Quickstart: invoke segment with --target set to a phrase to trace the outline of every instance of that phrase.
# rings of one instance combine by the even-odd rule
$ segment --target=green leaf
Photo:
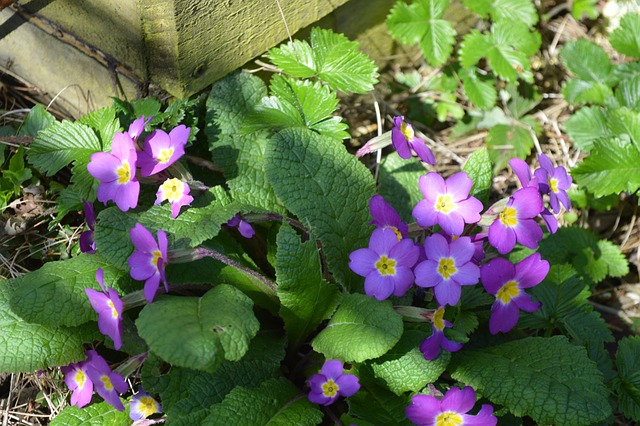
[[[492,38],[484,35],[479,31],[475,29],[473,29],[463,37],[460,49],[459,56],[460,62],[463,68],[466,69],[474,67],[482,58],[486,56],[489,51],[493,47]]]
[[[384,381],[389,389],[394,393],[399,396],[408,391],[417,392],[424,388],[427,384],[435,382],[445,370],[451,356],[447,351],[433,361],[427,361],[419,349],[420,343],[428,337],[428,333],[412,330],[407,330],[398,343],[387,353],[372,363],[371,367],[376,377]]]
[[[538,20],[538,13],[533,3],[529,0],[465,0],[464,3],[467,8],[485,18],[490,14],[493,22],[500,22],[505,21],[510,23],[514,22],[518,22],[530,27],[536,24]]]
[[[605,138],[611,135],[610,131],[607,128],[607,124],[604,111],[599,106],[583,107],[573,114],[564,123],[566,133],[580,150],[587,152],[591,150],[594,141],[599,138]]]
[[[366,93],[373,90],[373,86],[377,81],[378,74],[376,65],[369,57],[358,50],[359,43],[348,40],[344,35],[335,33],[330,30],[314,27],[311,32],[310,43],[296,40],[280,47],[271,49],[268,54],[270,60],[287,74],[295,77],[304,78],[316,77],[328,84],[333,89],[345,92]]]
[[[640,74],[631,78],[622,80],[615,91],[615,96],[618,101],[620,106],[629,108],[636,111],[640,110]]]
[[[581,39],[577,41],[568,42],[563,48],[560,53],[560,58],[567,69],[582,80],[589,82],[604,82],[609,81],[612,68],[609,57],[603,48],[592,42],[585,39]]]
[[[411,44],[419,42],[423,55],[432,66],[440,66],[448,60],[452,53],[455,40],[456,32],[451,22],[441,19],[450,0],[419,0],[410,5],[398,1],[387,18],[387,25],[390,33],[393,38],[404,44]]]
[[[304,394],[300,395],[300,390],[285,378],[266,380],[258,388],[250,389],[238,386],[227,395],[223,402],[212,406],[209,415],[200,425],[205,426],[227,426],[264,425],[283,426],[296,425],[303,426],[321,424],[323,415],[316,406],[310,403]]]
[[[369,224],[368,203],[373,194],[374,185],[372,177],[368,170],[341,145],[337,145],[334,139],[324,137],[304,128],[292,128],[283,130],[274,136],[265,155],[267,177],[280,201],[306,225],[322,244],[329,268],[338,282],[352,289],[362,285],[362,280],[348,268],[348,254],[357,249],[368,245]]]
[[[398,342],[403,332],[402,317],[394,311],[389,301],[381,302],[361,294],[351,294],[343,297],[342,302],[324,330],[317,335],[311,343],[314,350],[323,354],[329,359],[340,359],[347,362],[360,362],[378,357],[384,354]]]
[[[629,109],[623,107],[607,111],[607,126],[610,133],[625,140],[630,140],[638,147],[640,147],[640,112],[630,111]]]
[[[475,350],[467,349],[453,354],[449,369],[453,378],[473,387],[494,403],[505,406],[515,416],[530,416],[537,424],[591,425],[608,417],[611,413],[611,408],[607,399],[607,390],[603,383],[602,376],[594,364],[588,357],[584,348],[570,344],[563,335],[549,338],[531,337],[487,348]]]
[[[78,123],[86,125],[90,127],[96,131],[104,150],[106,151],[110,150],[113,137],[120,129],[120,122],[115,116],[115,108],[113,107],[106,107],[81,117],[78,121]]]
[[[393,152],[383,158],[380,169],[378,192],[389,204],[393,206],[405,222],[412,222],[412,211],[415,205],[424,198],[418,185],[419,177],[426,174],[425,168],[417,162],[407,161],[399,157],[398,152]]]
[[[616,354],[616,362],[618,374],[613,383],[613,386],[618,396],[618,406],[621,412],[627,417],[637,422],[640,421],[640,377],[638,373],[640,370],[640,336],[629,336],[620,340]]]
[[[159,297],[154,303],[146,305],[141,312],[136,322],[139,333],[149,346],[152,351],[166,361],[174,365],[207,371],[214,371],[223,360],[237,361],[245,354],[249,346],[250,341],[258,331],[259,324],[253,313],[253,302],[239,290],[229,285],[220,284],[199,298],[168,296]]]
[[[36,104],[25,118],[23,123],[18,133],[18,136],[29,136],[36,137],[40,131],[44,129],[55,122],[56,120],[54,116],[46,110],[44,106],[40,104]]]
[[[584,187],[597,197],[624,191],[635,192],[640,185],[640,152],[635,144],[616,137],[595,140],[590,156],[586,158],[570,172],[576,184]]]
[[[277,250],[275,267],[276,271],[277,293],[281,303],[280,316],[284,321],[290,345],[296,347],[303,343],[306,337],[324,320],[329,318],[336,308],[338,300],[338,291],[336,287],[329,284],[322,279],[320,260],[314,239],[302,243],[294,230],[288,224],[283,224],[278,232],[277,241]]]
[[[534,140],[532,134],[533,130],[531,130],[522,125],[505,125],[499,124],[490,129],[486,142],[489,151],[489,155],[495,166],[495,170],[500,170],[506,167],[510,158],[516,158],[525,159],[530,153],[534,145]]]
[[[462,77],[463,87],[466,95],[469,101],[481,109],[490,109],[495,106],[497,99],[497,92],[495,86],[495,81],[482,79],[476,72],[472,71],[471,72],[463,73]]]
[[[485,204],[487,203],[491,188],[493,179],[493,170],[491,161],[487,150],[485,147],[475,151],[467,160],[462,169],[472,180],[474,182],[469,195],[476,197]]]
[[[620,25],[609,35],[609,40],[613,48],[624,55],[636,58],[640,58],[640,15],[633,13],[626,13],[620,20]]]
[[[562,95],[570,104],[575,105],[586,103],[591,103],[600,105],[604,105],[609,98],[613,95],[611,88],[606,84],[602,82],[585,81],[578,78],[572,78],[562,89]]]
[[[82,408],[74,406],[68,406],[57,415],[50,423],[51,426],[128,426],[132,423],[129,417],[129,408],[124,400],[121,399],[125,406],[125,411],[119,411],[105,401],[94,403]]]
[[[585,16],[591,19],[596,19],[599,14],[597,4],[599,0],[575,0],[571,5],[571,12],[573,17],[577,20],[581,20]]]

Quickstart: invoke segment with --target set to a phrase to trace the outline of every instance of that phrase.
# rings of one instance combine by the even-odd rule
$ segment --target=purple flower
[[[135,143],[138,139],[143,132],[146,125],[153,119],[150,115],[146,120],[144,115],[141,115],[141,117],[133,121],[130,125],[127,133]]]
[[[392,130],[392,143],[401,158],[408,159],[412,157],[412,151],[416,153],[421,160],[429,164],[435,164],[435,158],[431,150],[426,145],[424,140],[416,137],[412,126],[404,121],[404,116],[397,117],[394,117],[394,122],[395,126]]]
[[[316,404],[327,406],[336,401],[339,396],[348,397],[356,393],[359,389],[360,385],[357,377],[350,374],[343,374],[343,363],[339,360],[327,360],[324,364],[319,374],[312,375],[309,380],[310,390],[308,397],[309,401]]]
[[[243,220],[239,212],[231,219],[226,223],[226,226],[231,227],[237,227],[241,235],[246,238],[252,238],[255,233],[255,231],[251,225],[247,222]]]
[[[542,202],[539,191],[533,187],[525,187],[520,189],[513,194],[496,220],[490,225],[488,233],[489,241],[492,246],[496,247],[499,253],[505,254],[511,251],[517,242],[529,248],[535,249],[542,238],[543,234],[541,229],[533,219],[542,211]]]
[[[539,184],[539,179],[536,177],[532,178],[531,172],[527,163],[520,159],[516,158],[512,158],[509,162],[510,165],[519,179],[523,187],[533,187],[541,191],[541,187]],[[544,222],[547,229],[550,233],[555,233],[558,228],[558,222],[554,214],[545,207],[544,206],[540,214]]]
[[[123,377],[118,373],[112,371],[105,360],[92,349],[87,352],[87,373],[94,385],[96,391],[104,400],[115,408],[120,411],[124,411],[124,407],[118,395],[127,392],[128,387]]]
[[[461,349],[463,345],[460,343],[452,341],[446,338],[444,334],[445,327],[452,327],[453,324],[444,319],[445,310],[443,306],[441,306],[433,313],[432,326],[432,335],[424,340],[423,341],[420,346],[420,350],[423,354],[426,360],[433,360],[438,357],[442,348],[449,352],[455,352]]]
[[[118,132],[113,137],[111,153],[98,152],[91,155],[91,160],[87,167],[90,174],[101,182],[98,188],[97,195],[98,200],[106,205],[107,201],[113,200],[122,211],[126,211],[137,206],[140,189],[140,184],[135,175],[137,156],[133,140],[126,133]]]
[[[128,263],[131,269],[130,272],[131,277],[136,280],[145,280],[144,289],[144,293],[147,301],[151,303],[159,287],[160,280],[164,282],[165,289],[168,293],[168,286],[164,271],[168,256],[167,254],[168,244],[166,233],[162,230],[157,231],[158,242],[157,243],[152,234],[141,224],[137,223],[135,227],[131,229],[130,234],[132,242],[136,250],[132,254],[128,259]]]
[[[71,398],[71,405],[75,405],[79,408],[86,406],[91,400],[93,392],[93,384],[87,373],[87,361],[83,361],[78,363],[72,363],[67,366],[61,367],[61,371],[64,375],[64,381],[68,388],[73,392]]]
[[[482,266],[481,271],[482,283],[487,292],[495,296],[496,300],[492,306],[491,315],[489,326],[492,334],[509,331],[517,324],[520,309],[530,313],[536,310],[542,305],[538,302],[533,302],[528,294],[523,289],[534,287],[545,278],[549,271],[549,263],[541,258],[540,253],[534,253],[515,265],[505,259],[497,258]]]
[[[146,139],[144,145],[144,150],[139,154],[138,165],[141,169],[141,176],[146,177],[157,173],[165,169],[177,161],[185,153],[184,148],[189,137],[190,129],[183,125],[175,127],[168,135],[165,131],[157,129],[153,131]]]
[[[146,392],[139,388],[139,392],[134,395],[133,396],[130,406],[130,418],[135,421],[139,420],[143,420],[156,413],[162,413],[162,406]]]
[[[424,247],[427,259],[416,266],[414,272],[416,277],[415,284],[421,287],[433,287],[436,299],[440,305],[456,305],[460,298],[462,285],[473,285],[477,283],[480,276],[479,267],[471,261],[477,248],[468,236],[455,239],[449,243],[443,235],[435,234],[425,239]]]
[[[179,215],[181,207],[185,205],[189,205],[193,200],[193,197],[189,195],[190,189],[186,183],[176,178],[166,179],[159,189],[156,194],[156,198],[155,205],[161,204],[163,201],[167,200],[171,203],[172,217],[174,219]]]
[[[392,294],[396,296],[401,296],[405,294],[414,282],[414,275],[411,269],[417,261],[420,251],[409,238],[398,241],[396,233],[390,229],[379,228],[373,231],[369,244],[369,248],[358,249],[350,254],[349,267],[357,274],[365,277],[364,289],[367,296],[372,296],[379,300],[384,300]]]
[[[95,229],[96,221],[93,205],[87,201],[88,200],[83,199],[85,220],[89,229],[89,230],[82,232],[79,239],[80,248],[81,252],[88,254],[94,254],[96,251],[96,245],[94,239],[94,233]]]
[[[475,392],[472,387],[467,386],[462,389],[453,387],[447,391],[442,399],[440,400],[430,395],[425,395],[421,394],[413,396],[411,404],[406,409],[406,416],[415,424],[421,426],[455,426],[459,425],[470,426],[495,426],[497,423],[497,419],[493,414],[493,406],[484,403],[477,415],[470,415],[465,414],[472,409],[475,404],[476,398]]]
[[[408,234],[408,225],[402,221],[399,215],[393,207],[387,203],[381,195],[374,195],[370,200],[369,206],[370,210],[370,213],[374,220],[369,223],[376,226],[379,228],[388,228],[394,230],[398,238],[398,241],[404,237],[406,238]]]
[[[449,177],[446,181],[438,174],[430,171],[426,176],[421,176],[419,180],[420,189],[425,199],[418,202],[412,213],[418,224],[424,227],[439,225],[448,235],[462,235],[465,223],[476,223],[481,219],[480,212],[484,207],[478,199],[469,195],[473,182],[465,172],[459,172]]]
[[[544,154],[540,154],[538,157],[541,167],[533,172],[538,179],[541,192],[549,195],[549,201],[554,213],[558,214],[560,211],[560,204],[561,202],[568,211],[571,207],[569,196],[566,191],[571,187],[572,179],[567,173],[564,167],[560,166],[554,168],[550,159]]]
[[[102,268],[98,268],[96,272],[96,279],[102,289],[102,293],[86,287],[85,291],[93,308],[98,313],[98,325],[100,332],[104,335],[108,336],[113,340],[115,349],[119,350],[122,345],[122,318],[123,304],[116,290],[110,287],[105,287],[104,282],[104,272]]]

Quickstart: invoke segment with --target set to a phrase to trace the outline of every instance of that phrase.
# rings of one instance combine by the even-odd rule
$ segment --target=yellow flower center
[[[167,163],[171,158],[174,152],[174,148],[170,146],[170,148],[161,149],[156,160],[160,163]]]
[[[143,396],[138,399],[137,411],[142,414],[146,418],[157,412],[157,408],[156,401],[152,398],[148,396]]]
[[[503,211],[499,214],[499,218],[503,225],[507,227],[512,227],[516,226],[518,222],[517,219],[517,210],[511,207],[505,207]]]
[[[504,284],[498,291],[495,297],[504,304],[508,304],[512,299],[520,294],[520,290],[518,286],[518,281],[511,280]]]
[[[375,266],[381,275],[385,276],[388,275],[395,275],[395,270],[396,260],[388,258],[388,257],[384,255],[379,258],[380,259],[376,262]]]
[[[162,253],[158,250],[156,250],[152,252],[153,257],[152,260],[151,259],[153,265],[157,267],[158,261],[158,260],[162,258]]]
[[[172,203],[176,202],[184,195],[184,191],[183,182],[176,178],[171,178],[173,179],[168,179],[161,185],[160,189],[162,196],[163,200],[168,200]]]
[[[556,193],[559,191],[558,186],[558,180],[554,178],[550,178],[552,179],[549,179],[550,190],[554,193]]]
[[[81,389],[84,387],[86,380],[86,376],[83,370],[76,370],[76,372],[74,378],[75,383],[76,383],[78,388]]]
[[[107,375],[104,375],[100,377],[100,379],[104,386],[105,390],[109,391],[113,390],[113,385],[110,379]]]
[[[128,183],[131,179],[131,172],[129,163],[127,161],[123,161],[121,165],[116,171],[118,178],[117,180],[118,184],[124,184]]]
[[[441,258],[438,267],[437,271],[444,279],[448,279],[457,272],[457,268],[455,266],[455,262],[453,258]]]
[[[116,309],[112,300],[109,300],[107,303],[108,305],[111,309],[111,313],[113,318],[116,319],[120,316],[119,315]]]
[[[439,414],[436,418],[435,426],[458,426],[463,424],[463,419],[461,415],[455,412],[451,411],[447,411]]]
[[[323,395],[326,397],[335,397],[337,394],[339,390],[339,386],[331,379],[327,380],[324,384],[322,384]]]
[[[440,194],[437,198],[434,206],[437,211],[442,213],[447,214],[454,210],[455,204],[452,199],[451,195],[447,194]]]
[[[390,229],[395,233],[398,240],[399,241],[401,241],[402,237],[402,235],[398,228],[397,228],[393,226],[387,226],[383,227],[386,229]]]
[[[439,307],[434,313],[432,322],[433,322],[434,327],[439,331],[443,331],[445,327],[444,318],[445,309],[441,307]]]
[[[403,121],[400,127],[401,132],[409,142],[413,141],[415,136],[413,129],[411,126],[407,125],[407,123]]]

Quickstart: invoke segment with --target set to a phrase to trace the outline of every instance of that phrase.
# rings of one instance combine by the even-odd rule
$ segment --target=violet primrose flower
[[[128,264],[131,268],[130,273],[131,277],[136,280],[145,280],[144,289],[144,293],[147,301],[151,303],[158,289],[160,281],[162,280],[166,291],[169,292],[164,270],[168,256],[167,252],[168,246],[167,234],[162,230],[157,231],[158,243],[150,232],[138,222],[135,227],[130,230],[131,241],[136,249],[128,259]]]
[[[461,237],[449,242],[442,234],[434,234],[425,239],[424,247],[427,259],[416,266],[414,272],[416,277],[415,284],[421,287],[433,287],[436,300],[441,306],[449,305],[453,306],[458,303],[461,293],[461,286],[477,284],[480,275],[479,267],[471,261],[475,253],[476,247],[469,237]]]
[[[92,203],[89,203],[87,200],[83,199],[85,220],[89,229],[89,230],[82,232],[79,238],[79,243],[81,252],[88,254],[94,254],[96,250],[96,245],[94,239],[94,234],[96,222],[95,214]]]
[[[166,180],[159,188],[156,194],[156,198],[155,205],[161,204],[163,201],[167,200],[171,203],[172,217],[174,219],[179,215],[181,207],[185,205],[190,205],[194,198],[190,195],[190,187],[184,182],[176,178],[172,178]]]
[[[143,132],[145,127],[152,119],[151,115],[145,119],[145,115],[141,115],[141,117],[133,121],[130,125],[127,133],[135,143],[139,137]]]
[[[411,125],[404,121],[404,116],[400,116],[398,117],[394,117],[394,122],[395,126],[392,130],[392,143],[401,158],[408,159],[412,157],[412,151],[416,153],[420,160],[429,164],[435,164],[435,158],[431,150],[426,146],[425,141],[415,136],[415,133]]]
[[[372,296],[379,300],[384,300],[392,294],[396,296],[402,296],[408,291],[414,281],[414,275],[411,269],[417,261],[420,251],[409,238],[398,241],[397,234],[391,229],[379,228],[373,231],[368,248],[363,248],[356,250],[350,254],[349,268],[357,274],[365,277],[364,289],[367,296]]]
[[[130,418],[135,421],[143,420],[156,413],[162,413],[162,408],[160,404],[141,388],[139,388],[139,392],[134,395],[130,405]]]
[[[137,206],[140,189],[140,184],[135,175],[137,156],[133,140],[125,133],[119,132],[114,135],[112,143],[111,153],[97,152],[91,155],[91,160],[87,167],[90,174],[101,182],[98,188],[97,195],[98,200],[106,205],[107,201],[113,200],[122,211],[126,211]]]
[[[541,167],[533,173],[538,179],[541,192],[549,194],[549,201],[554,213],[558,214],[560,211],[560,203],[563,204],[566,210],[570,210],[571,206],[569,197],[566,191],[571,187],[572,179],[567,173],[566,168],[559,166],[554,168],[550,159],[544,154],[540,154],[538,157]]]
[[[408,234],[408,225],[401,220],[400,216],[392,206],[387,203],[381,195],[374,195],[370,200],[369,207],[371,216],[374,220],[369,223],[376,226],[379,228],[390,228],[396,233],[399,242],[404,236],[405,239]]]
[[[87,351],[87,373],[94,385],[96,391],[104,400],[115,408],[120,411],[124,411],[124,407],[118,395],[127,392],[128,387],[124,379],[119,373],[111,371],[110,367],[104,359],[93,350]]]
[[[528,294],[524,292],[524,289],[536,286],[545,278],[549,271],[550,266],[546,260],[542,260],[539,253],[534,253],[515,265],[505,259],[497,258],[482,266],[481,271],[482,283],[487,292],[495,296],[496,300],[492,306],[489,328],[492,334],[509,331],[517,324],[520,309],[528,312],[534,312],[542,305],[538,302],[533,302]]]
[[[527,163],[520,159],[516,158],[512,158],[509,163],[521,183],[522,187],[533,187],[541,191],[541,188],[539,184],[539,179],[536,177],[532,178],[531,172]],[[544,206],[540,214],[544,222],[547,229],[550,233],[555,233],[558,228],[558,222],[554,214],[545,207]]]
[[[85,291],[93,308],[98,313],[98,328],[102,334],[108,336],[113,340],[115,349],[118,350],[122,347],[122,318],[123,304],[116,290],[110,287],[105,287],[104,282],[104,272],[102,268],[98,268],[96,272],[96,279],[102,289],[102,293],[86,287]]]
[[[83,361],[78,363],[72,363],[67,366],[61,367],[61,371],[64,375],[64,381],[68,388],[73,392],[71,398],[71,405],[75,405],[79,408],[86,406],[91,400],[93,392],[93,384],[87,373],[87,361]]]
[[[165,131],[158,129],[154,130],[145,140],[143,152],[139,152],[138,165],[141,169],[141,176],[147,177],[157,173],[165,169],[177,161],[185,153],[184,148],[189,137],[190,129],[183,125],[175,127],[168,135]]]
[[[357,377],[350,374],[343,374],[343,363],[339,360],[327,360],[324,364],[319,374],[312,375],[309,380],[310,390],[308,397],[309,401],[316,404],[327,406],[331,404],[337,400],[339,396],[346,397],[352,396],[361,388]]]
[[[480,213],[484,207],[478,199],[469,195],[473,182],[465,172],[459,172],[449,177],[446,181],[436,172],[431,172],[419,178],[420,189],[425,199],[418,202],[412,213],[418,224],[424,227],[439,225],[448,235],[462,235],[465,223],[477,223],[481,218]]]
[[[247,222],[243,220],[241,215],[238,213],[226,223],[226,226],[231,227],[237,227],[241,235],[245,238],[251,238],[255,235],[255,231],[251,225]]]
[[[426,360],[433,360],[438,357],[442,348],[449,352],[455,352],[461,349],[464,346],[460,343],[452,341],[445,337],[444,332],[445,327],[453,327],[452,323],[444,319],[445,310],[443,306],[441,306],[433,313],[432,326],[432,335],[425,339],[420,346],[420,350],[423,354]]]
[[[407,418],[417,425],[422,426],[456,426],[460,425],[469,426],[495,426],[497,423],[497,419],[493,414],[493,407],[488,404],[483,404],[477,415],[470,415],[465,414],[472,409],[475,404],[476,398],[475,392],[472,387],[467,386],[462,389],[453,387],[447,391],[441,400],[429,395],[425,395],[421,394],[413,396],[411,404],[406,409]]]

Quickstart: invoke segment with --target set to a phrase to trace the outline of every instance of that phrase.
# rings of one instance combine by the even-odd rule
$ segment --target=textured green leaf
[[[311,30],[310,43],[302,41],[295,41],[269,51],[269,59],[286,73],[292,76],[302,78],[316,77],[328,84],[331,88],[345,92],[365,93],[373,90],[373,86],[377,81],[378,74],[376,65],[369,57],[358,50],[359,43],[348,40],[344,35],[316,27]]]
[[[486,56],[488,52],[492,47],[492,41],[491,37],[487,37],[477,30],[474,29],[465,35],[462,41],[459,56],[460,62],[463,68],[470,68],[475,66],[480,60],[482,58]]]
[[[352,294],[344,296],[340,305],[325,328],[316,336],[312,342],[313,349],[325,355],[326,358],[339,359],[348,362],[360,362],[378,357],[384,354],[396,344],[402,335],[403,327],[401,316],[394,311],[389,301],[381,302],[361,294]]]
[[[428,333],[412,330],[407,330],[398,343],[387,353],[371,364],[375,377],[384,381],[389,389],[398,396],[408,391],[417,392],[424,388],[427,384],[435,382],[445,370],[451,356],[447,351],[433,361],[427,361],[419,349],[420,343],[428,337]]]
[[[94,129],[101,142],[104,151],[110,151],[113,137],[120,129],[120,122],[115,116],[115,107],[106,107],[90,113],[82,117],[78,121],[78,123],[86,125]]]
[[[121,399],[125,406],[125,411],[119,411],[105,401],[94,403],[82,408],[74,406],[68,406],[57,415],[50,423],[51,426],[128,426],[132,423],[129,417],[129,408],[123,399]]]
[[[629,337],[624,337],[619,343],[616,355],[616,362],[618,374],[613,384],[615,390],[618,396],[618,406],[621,412],[627,417],[637,422],[640,420],[640,336],[631,336]]]
[[[601,138],[605,138],[611,135],[610,131],[607,128],[607,124],[605,114],[601,107],[593,106],[591,107],[585,107],[580,109],[564,122],[565,130],[567,134],[573,141],[577,147],[583,151],[588,152],[591,150],[594,140]]]
[[[624,55],[636,58],[640,58],[640,15],[633,13],[626,13],[620,20],[620,25],[609,35],[609,40],[613,48]]]
[[[581,20],[585,16],[589,18],[594,20],[598,17],[599,13],[597,5],[599,0],[575,0],[571,5],[571,12],[573,17],[577,20]]]
[[[609,98],[613,95],[611,88],[606,84],[602,82],[587,81],[577,78],[573,78],[563,87],[561,92],[563,96],[570,104],[575,105],[586,103],[591,103],[600,105],[604,105]]]
[[[495,81],[490,80],[486,81],[480,78],[478,74],[474,72],[470,72],[466,75],[462,77],[463,87],[466,95],[469,101],[481,109],[490,109],[495,106],[497,99],[497,92],[495,86]]]
[[[635,192],[640,186],[640,151],[636,145],[617,137],[595,140],[590,156],[586,158],[570,172],[576,184],[584,187],[597,197],[624,191]]]
[[[44,105],[36,104],[25,118],[23,123],[18,133],[19,136],[29,136],[36,137],[40,131],[52,124],[56,121],[55,117],[45,109]]]
[[[506,167],[510,158],[516,158],[525,159],[530,153],[534,145],[534,141],[531,130],[522,125],[504,125],[500,124],[492,127],[486,140],[487,147],[489,148],[489,156],[494,163],[496,170],[500,170]]]
[[[362,286],[362,280],[348,269],[348,254],[353,251],[368,244],[369,227],[368,203],[373,194],[373,180],[368,170],[333,139],[324,137],[304,128],[294,128],[283,130],[272,138],[265,155],[267,176],[281,202],[306,225],[321,242],[329,268],[338,282],[352,289]]]
[[[631,140],[636,146],[640,147],[640,112],[631,111],[624,107],[607,111],[607,127],[610,133],[625,140]]]
[[[473,387],[479,391],[492,402],[505,406],[511,413],[517,416],[528,415],[539,424],[590,425],[607,418],[611,413],[611,408],[607,399],[607,390],[604,385],[602,376],[592,361],[588,358],[584,348],[570,344],[564,336],[556,336],[550,338],[530,337],[492,347],[476,350],[466,349],[454,354],[449,368],[453,378]]]
[[[311,240],[302,243],[294,230],[288,224],[283,224],[278,233],[277,240],[277,251],[275,267],[278,287],[277,294],[281,303],[280,316],[284,321],[290,345],[295,347],[303,343],[305,338],[324,320],[330,317],[336,307],[338,300],[338,291],[336,287],[329,284],[322,279],[320,260],[316,246],[315,241]]]
[[[636,111],[640,111],[640,75],[636,75],[636,76],[622,80],[615,90],[615,96],[620,106],[629,108]]]
[[[566,68],[582,80],[589,82],[604,82],[609,80],[612,68],[609,57],[603,48],[592,42],[585,39],[581,39],[577,41],[568,42],[560,52],[560,57]]]
[[[465,0],[464,3],[468,9],[486,18],[489,14],[494,22],[499,22],[503,21],[510,22],[518,22],[530,27],[536,24],[538,20],[538,14],[534,5],[530,0]]]
[[[476,197],[485,204],[487,203],[493,180],[493,167],[487,149],[483,147],[472,154],[467,160],[461,169],[473,180],[473,185],[469,195]]]
[[[306,395],[300,393],[299,389],[285,378],[267,380],[256,389],[249,389],[242,387],[237,387],[228,394],[222,402],[211,407],[209,416],[200,424],[204,426],[212,426],[216,425],[225,426],[265,425],[282,426],[298,425],[303,426],[321,424],[323,415],[321,411],[307,400]]]
[[[228,285],[220,284],[199,298],[164,296],[145,306],[136,321],[140,336],[146,341],[152,351],[171,364],[206,371],[214,371],[223,360],[237,361],[246,353],[250,342],[257,332],[259,324],[253,313],[253,302],[245,295],[234,287]]]
[[[412,222],[412,211],[416,204],[424,198],[419,188],[418,183],[419,177],[426,174],[425,168],[417,162],[407,161],[399,157],[398,152],[392,152],[383,159],[380,167],[378,193],[390,204],[395,208],[405,222]]]

